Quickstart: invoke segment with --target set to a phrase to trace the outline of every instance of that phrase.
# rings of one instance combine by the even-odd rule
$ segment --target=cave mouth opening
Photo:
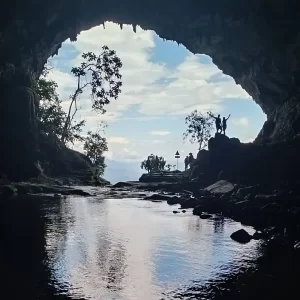
[[[79,64],[82,53],[90,51],[100,54],[102,45],[107,45],[110,49],[115,50],[123,63],[122,71],[123,77],[123,83],[122,92],[118,100],[114,100],[106,107],[107,113],[103,115],[96,114],[90,107],[90,96],[88,92],[82,95],[80,101],[81,110],[77,114],[78,120],[85,119],[87,123],[84,131],[95,130],[100,119],[109,125],[106,131],[110,150],[107,158],[131,161],[138,160],[152,152],[156,151],[170,160],[174,160],[173,154],[178,150],[182,153],[196,152],[197,146],[182,142],[182,135],[186,128],[184,121],[185,117],[196,109],[202,112],[211,111],[227,117],[231,113],[227,135],[233,137],[237,137],[243,142],[252,142],[257,135],[265,120],[265,116],[261,109],[232,77],[224,74],[213,62],[209,56],[202,54],[195,55],[186,49],[183,45],[161,39],[154,31],[144,30],[137,26],[134,31],[130,25],[123,25],[121,29],[118,24],[106,21],[105,26],[97,26],[80,34],[75,43],[68,40],[63,44],[57,56],[50,59],[50,63],[55,68],[49,73],[50,78],[58,83],[58,92],[63,102],[64,109],[68,110],[69,96],[75,88],[76,81],[69,72],[72,67]],[[82,151],[82,144],[76,143],[74,148]]]
[[[64,41],[68,39],[75,41],[79,33],[92,28],[107,21],[113,21],[119,24],[132,24],[133,28],[141,28],[154,31],[162,38],[183,44],[191,53],[208,55],[223,73],[233,77],[261,108],[268,118],[255,141],[258,144],[293,139],[299,132],[300,107],[299,90],[300,75],[299,70],[299,1],[269,1],[253,0],[246,3],[238,0],[226,1],[217,0],[205,1],[179,1],[174,3],[169,0],[163,1],[143,1],[133,0],[102,3],[97,0],[92,0],[87,4],[84,0],[48,1],[18,1],[6,1],[6,8],[2,13],[0,28],[1,37],[0,78],[1,109],[0,136],[3,141],[2,150],[4,159],[1,161],[0,172],[15,175],[21,169],[26,171],[23,177],[34,176],[40,172],[36,166],[36,158],[40,153],[37,146],[41,146],[37,138],[39,132],[36,127],[36,111],[38,107],[38,97],[34,92],[32,83],[41,73],[48,58],[57,53]],[[16,158],[12,163],[5,160],[6,156]],[[125,100],[117,102],[124,106]],[[248,108],[244,105],[243,110],[248,112]],[[147,104],[146,94],[143,103]],[[182,88],[178,94],[186,90]],[[172,102],[172,108],[177,106]],[[207,99],[207,95],[200,94]]]

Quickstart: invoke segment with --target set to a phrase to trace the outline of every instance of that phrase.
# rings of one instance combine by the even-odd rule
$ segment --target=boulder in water
[[[181,202],[181,208],[193,208],[201,204],[202,203],[201,200],[200,200],[196,198],[191,198],[189,199],[188,199],[184,201]]]
[[[173,201],[175,202],[179,200],[180,199],[176,196],[172,196],[161,194],[153,194],[153,195],[145,197],[144,200],[158,200]]]
[[[203,205],[200,205],[196,206],[193,210],[193,214],[199,216],[202,214],[203,210]]]
[[[127,187],[131,187],[132,185],[132,183],[126,182],[120,182],[116,183],[114,186],[113,184],[113,188],[118,188]]]
[[[208,219],[214,217],[212,215],[208,214],[203,214],[203,212],[200,216],[201,219]]]
[[[242,229],[241,229],[237,231],[233,233],[232,233],[230,237],[235,241],[243,244],[247,243],[251,241],[252,237],[246,230]]]

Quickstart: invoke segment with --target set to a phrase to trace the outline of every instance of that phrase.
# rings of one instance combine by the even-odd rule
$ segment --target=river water
[[[18,299],[19,295],[29,293],[33,299],[67,299],[136,300],[177,299],[177,294],[195,285],[200,286],[239,270],[247,269],[259,255],[260,242],[252,241],[245,245],[238,244],[230,239],[230,234],[239,229],[245,227],[228,219],[217,218],[204,220],[192,215],[192,209],[185,213],[173,214],[173,210],[177,210],[177,206],[169,206],[166,202],[157,203],[135,199],[104,199],[100,196],[84,198],[71,196],[65,199],[54,199],[50,197],[38,197],[27,199],[18,199],[1,204],[1,259],[2,271],[7,275],[2,287],[2,294],[8,294],[10,299]],[[252,234],[252,228],[245,228]],[[13,288],[19,285],[19,289]]]

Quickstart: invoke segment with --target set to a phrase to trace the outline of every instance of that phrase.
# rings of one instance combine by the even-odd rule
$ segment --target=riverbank
[[[234,184],[224,180],[221,180],[212,185],[205,188],[196,188],[195,183],[190,183],[190,191],[185,183],[179,186],[174,189],[172,185],[165,184],[159,185],[150,185],[152,192],[157,186],[157,191],[149,196],[145,197],[144,200],[155,201],[166,201],[170,205],[180,204],[180,209],[175,213],[179,213],[186,209],[193,209],[193,213],[201,218],[224,217],[228,217],[242,224],[252,226],[258,232],[253,236],[246,237],[246,241],[253,239],[265,239],[270,247],[278,248],[285,247],[299,251],[300,245],[300,190],[295,186],[282,186],[276,189],[272,186],[262,185],[246,186]],[[242,242],[243,236],[240,241]]]
[[[184,214],[180,208],[180,204],[168,206],[166,201],[146,201],[142,199],[155,193],[127,186],[114,188],[78,187],[91,196],[85,197],[74,195],[54,198],[42,195],[13,196],[14,201],[3,201],[1,208],[1,259],[8,283],[3,286],[1,295],[8,299],[21,299],[17,296],[31,295],[31,299],[69,299],[98,299],[97,295],[107,299],[119,298],[115,295],[126,295],[122,298],[130,300],[138,296],[142,299],[157,300],[183,299],[190,300],[199,298],[212,300],[271,299],[286,298],[287,292],[297,294],[298,262],[296,252],[285,247],[270,251],[263,242],[254,240],[245,245],[241,245],[230,239],[230,234],[243,226],[227,218],[212,218],[204,220],[192,214],[191,208]],[[157,279],[147,281],[148,276],[139,276],[150,270],[151,278]],[[165,197],[175,197],[169,193],[164,192]],[[180,214],[172,214],[175,209]],[[169,290],[166,281],[171,283]],[[145,288],[136,290],[136,286]],[[252,233],[250,228],[243,228]],[[213,264],[215,268],[210,269]]]

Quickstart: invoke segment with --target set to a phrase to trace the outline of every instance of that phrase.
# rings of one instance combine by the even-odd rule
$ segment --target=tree
[[[161,155],[160,157],[156,155],[150,154],[147,159],[142,162],[141,163],[141,169],[144,169],[149,172],[147,173],[154,171],[161,171],[165,170],[166,162],[166,161]]]
[[[74,92],[70,97],[71,101],[68,112],[63,131],[62,140],[64,143],[68,133],[72,125],[72,122],[78,110],[78,103],[79,95],[83,93],[87,88],[91,88],[92,98],[92,109],[99,113],[106,113],[104,106],[110,103],[111,99],[117,99],[120,92],[122,84],[121,80],[122,76],[119,72],[122,65],[121,61],[114,50],[110,50],[107,46],[102,46],[102,53],[98,56],[92,52],[83,53],[82,57],[84,60],[79,67],[73,67],[71,72],[77,79],[77,86]]]
[[[95,171],[94,173],[96,177],[99,176],[103,175],[106,167],[105,161],[104,152],[108,151],[108,148],[106,138],[101,136],[100,131],[99,129],[98,131],[94,133],[90,131],[88,131],[87,136],[85,139],[84,146],[84,151],[87,156],[91,161],[94,167]]]
[[[52,80],[47,79],[48,69],[46,68],[41,78],[37,80],[34,87],[40,99],[40,103],[39,108],[37,115],[43,130],[47,134],[54,134],[61,141],[63,133],[64,129],[64,126],[67,116],[62,107],[62,101],[60,100],[56,90],[58,86],[56,82]],[[86,121],[82,120],[78,122],[73,121],[66,135],[65,140],[65,144],[69,142],[73,143],[77,140],[83,141],[81,133]]]
[[[185,140],[189,137],[189,141],[192,143],[198,143],[199,145],[199,150],[200,150],[206,147],[211,136],[211,133],[213,129],[214,120],[210,115],[209,113],[205,114],[202,114],[202,113],[195,110],[192,113],[185,118],[185,122],[188,126],[188,127],[186,131],[183,135],[183,139]]]
[[[171,164],[167,164],[165,167],[165,168],[167,171],[171,171],[172,165]]]

